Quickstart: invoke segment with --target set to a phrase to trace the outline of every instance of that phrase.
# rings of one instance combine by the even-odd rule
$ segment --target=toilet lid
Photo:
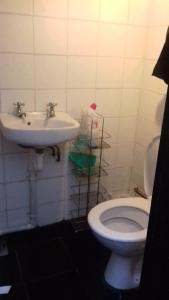
[[[148,145],[145,156],[144,167],[144,185],[145,191],[148,197],[152,196],[154,181],[155,174],[156,168],[157,159],[160,140],[160,135],[154,137],[150,144]]]

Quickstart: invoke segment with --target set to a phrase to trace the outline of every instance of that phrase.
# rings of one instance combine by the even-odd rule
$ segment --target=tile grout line
[[[70,16],[66,17],[60,17],[48,15],[39,15],[34,13],[34,17],[39,18],[50,19],[67,20],[68,18],[71,20],[75,21],[88,22],[96,23],[99,21],[96,19],[71,17]],[[141,24],[133,23],[123,22],[109,21],[101,20],[100,18],[100,22],[104,24],[111,24],[117,26],[125,26],[127,25],[135,27],[143,27],[143,28],[147,26],[147,24]],[[11,15],[31,17],[32,16],[31,12],[30,14],[22,13],[8,12],[4,12],[0,11],[0,15]],[[169,25],[167,24],[163,24],[159,25],[148,25],[151,27],[165,27]]]

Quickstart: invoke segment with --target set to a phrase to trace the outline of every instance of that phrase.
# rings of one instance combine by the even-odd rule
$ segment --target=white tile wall
[[[96,69],[96,58],[94,57],[74,56],[70,56],[68,59],[68,88],[93,88],[95,87]]]
[[[129,116],[127,117],[135,116],[136,118],[138,111],[139,104],[140,98],[140,90],[138,89],[124,89],[122,92],[122,97],[121,108],[120,115],[123,116]]]
[[[29,214],[28,208],[20,208],[18,209],[12,210],[8,210],[7,215],[7,217],[8,227],[12,229],[14,227],[20,228],[18,227],[22,226],[27,225],[29,221],[28,216],[28,212]]]
[[[65,20],[46,18],[37,17],[34,19],[35,41],[35,51],[36,53],[45,54],[52,54],[65,55],[67,51],[67,21]]]
[[[143,118],[138,118],[136,132],[136,142],[144,146],[148,146],[147,145],[153,137],[154,132],[153,127],[154,129],[154,123],[150,121]]]
[[[3,183],[4,181],[3,167],[3,158],[1,154],[0,157],[0,183]]]
[[[21,154],[8,154],[4,156],[5,172],[5,178],[6,182],[16,182],[21,180],[25,180],[27,176],[27,155],[25,154],[19,153]]]
[[[69,16],[70,18],[90,20],[98,20],[99,16],[100,2],[99,0],[69,0]]]
[[[39,226],[43,226],[49,224],[50,224],[61,221],[62,220],[64,215],[63,211],[64,207],[64,203],[62,200],[61,202],[55,203],[51,203],[39,206],[38,211],[38,222]]]
[[[7,227],[7,217],[6,212],[0,212],[0,232],[1,234],[1,230],[3,235],[3,229],[6,229]]]
[[[56,203],[56,202],[64,200],[64,181],[62,177],[58,178],[50,179],[39,180],[37,184],[37,200],[39,205],[41,204],[45,204],[49,202],[53,202]],[[50,195],[50,200],[49,197],[49,193]]]
[[[168,27],[169,13],[169,4],[167,0],[153,0],[153,6],[150,12],[149,24],[152,25],[158,26],[167,25]]]
[[[111,180],[112,180],[112,190],[127,190],[129,187],[131,171],[129,167],[125,167],[121,168],[113,169]]]
[[[97,72],[96,87],[99,88],[121,88],[123,84],[122,85],[123,74],[123,70],[124,60],[121,58],[100,57],[99,57],[98,60],[98,67]]]
[[[0,132],[0,153],[2,153],[2,137]]]
[[[32,53],[33,51],[33,25],[32,18],[31,16],[11,15],[1,15],[0,20],[0,52],[15,52],[28,53]]]
[[[119,167],[130,167],[132,163],[133,157],[134,146],[134,142],[130,143],[119,143],[117,147],[117,157],[116,166]]]
[[[141,59],[125,59],[124,76],[124,87],[127,88],[131,88],[135,89],[141,88],[142,84],[142,77],[143,67],[143,63]]]
[[[41,16],[45,16],[61,18],[65,18],[67,17],[68,9],[68,0],[61,0],[63,1],[57,0],[34,0],[34,11],[35,15]]]
[[[132,170],[131,178],[130,187],[132,191],[133,194],[133,191],[134,187],[139,186],[142,190],[143,192],[144,190],[144,179],[143,174],[138,172],[134,167]]]
[[[69,22],[69,28],[68,47],[68,51],[69,55],[88,55],[95,56],[97,51],[97,38],[98,26],[96,22],[90,22],[73,20]]]
[[[1,0],[0,3],[0,11],[3,12],[15,13],[24,14],[32,14],[33,12],[33,0]]]
[[[136,144],[134,158],[134,165],[138,173],[139,172],[141,174],[143,174],[144,170],[144,164],[145,152],[146,150],[142,145]]]
[[[63,88],[67,87],[66,86],[66,58],[65,56],[61,56],[37,55],[35,60],[36,66],[35,70],[36,84],[36,88],[41,89]]]
[[[152,8],[153,4],[151,6],[151,2],[148,0],[137,1],[135,0],[129,0],[129,24],[138,25],[146,25],[148,24],[149,16],[149,6],[150,4],[150,9]]]
[[[0,213],[5,211],[6,207],[5,194],[5,188],[4,184],[0,184]]]
[[[0,54],[0,71],[1,69],[0,76],[0,88],[3,89],[10,89],[14,88],[19,89],[26,88],[24,89],[31,88],[29,89],[34,88],[34,83],[33,62],[33,56],[31,55],[15,54]]]
[[[113,144],[118,143],[119,130],[120,118],[105,118],[105,121],[104,126],[105,132],[107,132],[111,137],[111,139],[108,139],[108,143]]]
[[[119,133],[119,142],[131,142],[133,141],[135,137],[136,125],[136,118],[130,117],[126,117],[124,118],[120,118]]]
[[[18,182],[14,183],[11,183],[6,185],[6,189],[7,205],[7,209],[11,210],[21,208],[30,206],[29,205],[29,187],[28,182]]]
[[[97,102],[97,111],[105,115],[105,129],[113,136],[109,141],[113,148],[104,151],[104,157],[110,161],[110,175],[107,180],[107,186],[110,192],[129,191],[132,162],[133,145],[136,133],[136,140],[141,146],[145,146],[152,134],[159,132],[160,122],[152,120],[160,106],[160,99],[155,93],[162,96],[166,90],[165,83],[150,76],[162,42],[168,20],[167,1],[155,0],[153,8],[149,10],[149,0],[43,0],[0,0],[0,7],[0,108],[2,112],[13,112],[13,102],[19,100],[25,102],[25,110],[45,111],[48,102],[53,101],[58,103],[57,111],[67,111],[76,118],[80,119],[82,106]],[[0,149],[1,155],[0,166],[0,180],[2,192],[1,212],[2,216],[0,227],[28,224],[28,210],[25,205],[28,200],[28,191],[26,182],[27,174],[27,154],[25,150],[3,139]],[[38,176],[38,200],[40,204],[38,208],[39,225],[49,224],[63,218],[64,202],[64,180],[66,163],[63,159],[58,165],[52,157],[45,157],[44,169]],[[145,120],[144,107],[150,95],[151,99]],[[149,18],[151,13],[151,27],[147,28]],[[137,112],[140,104],[139,118],[137,123]],[[5,179],[6,193],[4,193],[3,184]],[[142,89],[147,91],[140,97]],[[49,198],[49,189],[53,190]],[[138,173],[133,169],[132,174]],[[136,132],[136,123],[138,127]]]
[[[126,53],[126,57],[133,58],[141,58],[143,57],[145,53],[146,31],[146,27],[140,26],[127,26],[127,35],[126,50],[125,48]]]
[[[101,0],[101,21],[118,23],[122,24],[127,22],[128,14],[128,4],[129,6],[128,0],[119,0],[118,2],[113,0]]]
[[[96,102],[98,106],[97,107],[98,111],[106,117],[116,117],[120,116],[120,110],[122,98],[122,93],[121,89],[97,89],[96,92]]]
[[[126,36],[126,26],[124,25],[119,25],[107,23],[100,23],[99,36],[99,46],[98,51],[100,56],[111,56],[124,57],[125,46]]]

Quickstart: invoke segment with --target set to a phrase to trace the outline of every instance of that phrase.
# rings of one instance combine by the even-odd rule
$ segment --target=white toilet
[[[149,199],[144,199],[140,197],[136,197],[113,199],[97,205],[88,213],[88,223],[96,238],[106,247],[112,251],[112,254],[109,260],[104,274],[106,282],[111,286],[118,289],[130,289],[135,288],[139,285],[141,273],[143,255],[147,231],[151,201],[155,172],[157,158],[160,138],[160,136],[156,136],[148,146],[145,157],[144,170],[144,179],[145,191]]]

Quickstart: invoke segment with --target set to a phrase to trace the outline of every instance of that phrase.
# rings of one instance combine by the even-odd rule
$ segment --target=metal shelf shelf
[[[92,177],[97,177],[102,176],[100,177],[106,176],[108,175],[107,171],[103,168],[98,166],[98,167],[93,168],[89,170],[89,168],[83,168],[83,170],[78,168],[74,169],[72,169],[72,174],[76,176],[77,177],[81,178],[85,178],[89,176]]]
[[[71,214],[73,219],[75,218],[86,217],[91,208],[104,201],[108,200],[108,194],[105,188],[100,181],[102,176],[108,176],[106,169],[109,165],[102,157],[102,153],[103,149],[107,149],[111,147],[109,143],[105,139],[111,138],[110,134],[104,131],[104,117],[98,114],[99,126],[100,130],[99,131],[98,137],[96,140],[96,147],[91,146],[92,136],[92,124],[91,127],[91,131],[90,136],[84,139],[82,138],[78,139],[72,143],[71,151],[89,155],[96,155],[96,162],[94,166],[88,166],[83,168],[79,168],[76,163],[72,162],[72,173],[75,177],[77,184],[72,185],[70,190],[71,190],[70,200],[72,204]],[[90,164],[90,158],[89,161]]]
[[[105,149],[111,148],[110,144],[108,143],[104,140],[102,140],[98,138],[98,142],[96,146],[95,147],[91,146],[91,142],[89,140],[88,145],[89,146],[84,149],[80,148],[79,146],[74,143],[73,144],[74,151],[76,150],[81,153],[85,153],[88,154],[92,151],[96,150]]]

